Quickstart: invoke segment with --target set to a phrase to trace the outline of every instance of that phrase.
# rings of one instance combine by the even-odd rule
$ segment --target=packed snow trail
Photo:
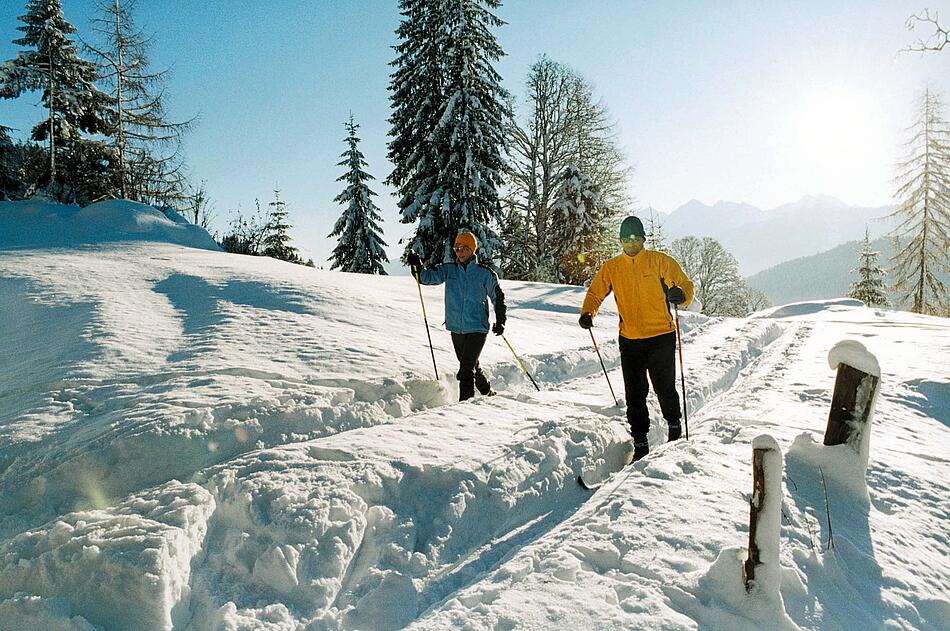
[[[211,523],[208,558],[231,559],[226,563],[208,562],[193,585],[194,599],[206,607],[195,615],[198,629],[220,604],[221,584],[252,584],[250,602],[258,601],[261,586],[278,593],[277,602],[317,615],[321,625],[331,628],[364,628],[372,619],[375,628],[398,628],[415,619],[418,613],[494,569],[501,560],[546,535],[587,499],[572,483],[579,470],[593,466],[615,471],[625,463],[629,437],[623,424],[560,395],[560,389],[537,393],[527,389],[513,397],[503,395],[421,412],[387,424],[350,431],[296,445],[251,454],[200,474],[201,485],[211,488],[225,523]],[[322,537],[309,544],[286,544],[276,553],[275,542],[288,539],[283,530],[288,523],[300,523],[300,532],[289,537],[292,541],[305,541],[308,533],[319,530]],[[600,382],[597,373],[561,384],[585,391]],[[305,561],[320,558],[319,571],[333,570],[331,574],[307,574]],[[244,599],[230,591],[226,596],[241,609]],[[745,328],[772,331],[773,325],[763,322]],[[277,555],[267,572],[256,564]],[[262,468],[279,472],[264,479],[257,474]],[[254,515],[267,514],[266,524],[256,522]],[[237,561],[242,557],[257,560],[253,566]],[[235,532],[244,533],[239,541],[228,536]],[[328,521],[338,525],[329,530],[323,524]],[[752,353],[735,354],[740,361]]]
[[[947,425],[908,410],[902,399],[921,381],[946,394],[950,385],[938,373],[950,344],[950,323],[931,318],[887,314],[847,305],[826,307],[818,317],[786,320],[787,331],[741,372],[728,392],[714,399],[696,415],[692,441],[668,444],[617,475],[557,529],[505,561],[497,570],[427,612],[409,629],[476,628],[689,628],[744,629],[779,628],[946,629],[950,620],[950,582],[944,563],[950,547],[943,533],[950,517],[945,502],[950,486],[940,472],[948,464],[947,442],[917,444],[915,434],[945,433]],[[828,551],[827,518],[816,473],[806,470],[796,452],[790,453],[781,545],[782,577],[781,592],[787,613],[765,610],[742,594],[740,558],[746,544],[752,436],[767,430],[788,446],[798,432],[811,432],[820,443],[834,378],[823,357],[836,339],[856,335],[877,340],[878,351],[891,360],[883,375],[892,384],[879,403],[872,438],[872,464],[867,475],[871,506],[828,479],[836,546]],[[904,340],[879,334],[913,320],[928,337],[920,352],[900,352]],[[906,471],[900,485],[881,478],[881,472]],[[892,503],[903,503],[903,511],[891,511]],[[908,373],[925,376],[907,382]],[[906,430],[923,422],[918,431]]]

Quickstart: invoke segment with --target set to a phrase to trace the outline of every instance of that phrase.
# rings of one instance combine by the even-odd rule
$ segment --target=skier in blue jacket
[[[476,256],[477,242],[472,232],[462,232],[456,237],[454,245],[455,262],[439,264],[433,268],[424,268],[418,253],[412,252],[406,257],[411,271],[422,284],[429,285],[445,284],[445,324],[451,335],[456,354],[460,364],[458,374],[460,402],[472,398],[476,387],[482,395],[491,396],[496,394],[479,365],[479,357],[486,341],[489,325],[488,300],[492,302],[495,312],[495,323],[490,330],[497,335],[503,335],[506,318],[506,308],[503,293],[496,274],[491,268],[478,262]]]

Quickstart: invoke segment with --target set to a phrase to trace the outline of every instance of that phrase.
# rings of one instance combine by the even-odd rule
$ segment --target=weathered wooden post
[[[775,439],[764,433],[753,440],[753,491],[750,501],[750,520],[748,557],[743,566],[744,581],[748,592],[757,585],[761,591],[778,592],[780,580],[779,555],[779,540],[781,517],[781,505],[783,496],[781,487],[783,470],[782,454]]]
[[[865,449],[869,432],[868,424],[873,408],[873,404],[880,380],[880,368],[876,359],[861,343],[853,340],[845,340],[835,345],[829,353],[828,359],[830,367],[838,370],[823,445],[830,446],[844,444],[852,445],[859,454],[867,455]]]

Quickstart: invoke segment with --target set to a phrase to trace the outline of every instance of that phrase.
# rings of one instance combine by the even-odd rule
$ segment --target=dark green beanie
[[[622,240],[633,236],[640,238],[645,238],[645,233],[643,225],[640,219],[634,216],[628,216],[622,221],[620,228],[619,235]]]

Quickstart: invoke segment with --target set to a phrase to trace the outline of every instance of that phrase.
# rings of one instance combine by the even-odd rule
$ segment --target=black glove
[[[492,332],[497,336],[503,335],[505,327],[504,323],[496,322],[492,328]]]
[[[410,270],[413,276],[418,276],[422,268],[422,261],[419,255],[415,251],[410,251],[406,258],[406,261],[410,268]]]
[[[585,329],[591,329],[593,326],[593,316],[589,313],[583,313],[580,317],[578,321],[580,326]]]
[[[686,300],[685,294],[681,288],[674,285],[666,290],[666,297],[668,302],[677,305],[683,304]]]

